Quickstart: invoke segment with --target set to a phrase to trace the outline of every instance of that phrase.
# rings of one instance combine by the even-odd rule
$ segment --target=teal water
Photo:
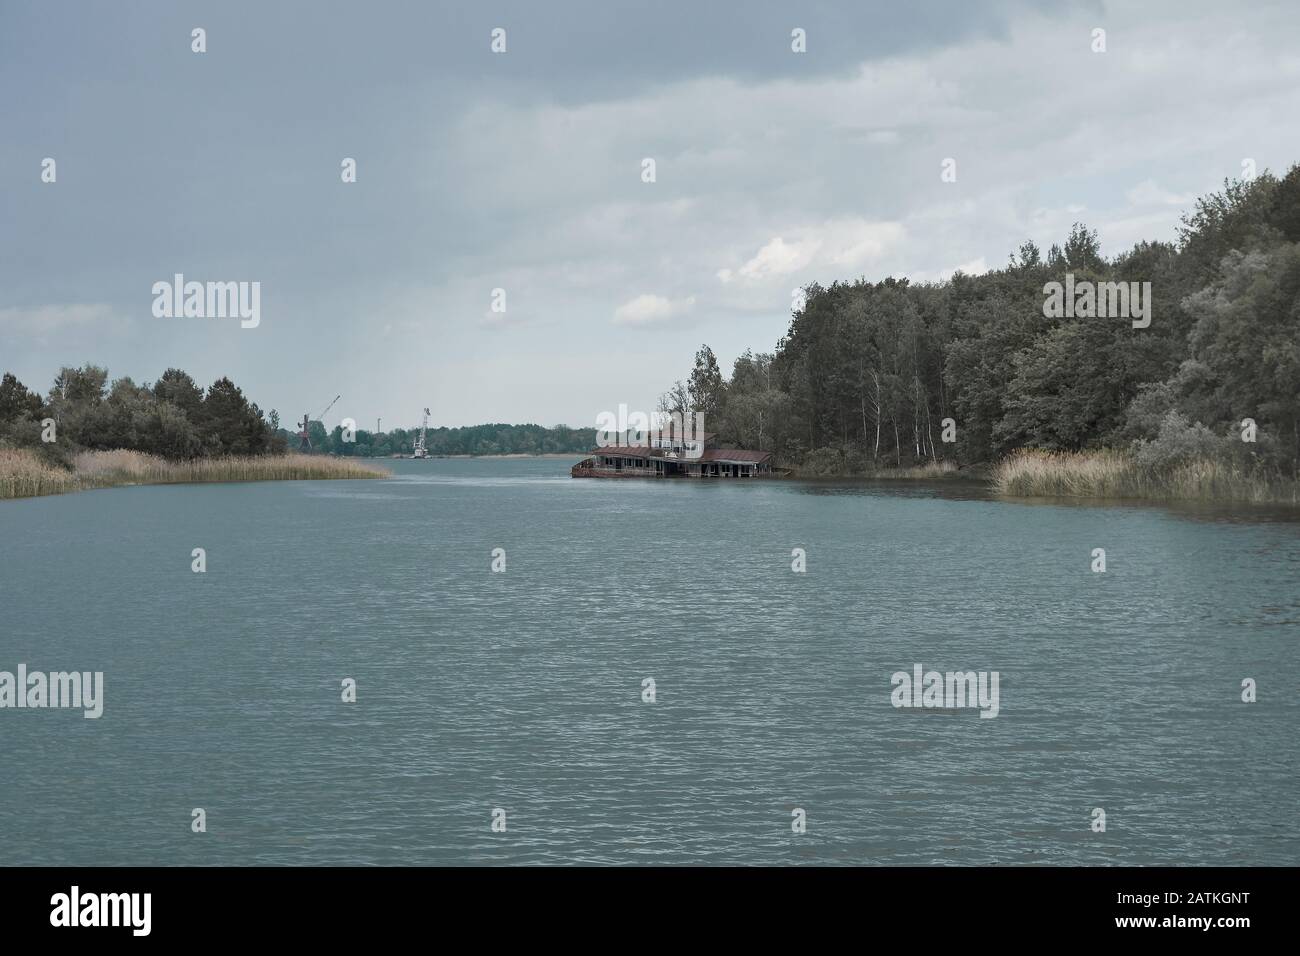
[[[0,710],[0,864],[365,864],[538,863],[893,864],[1300,864],[1296,787],[1300,758],[1300,522],[1267,512],[1187,512],[1154,507],[1005,503],[963,486],[569,480],[567,460],[393,462],[393,480],[122,488],[0,504],[0,669],[104,671],[104,716],[94,721],[68,710]],[[998,670],[1001,712],[893,709],[890,676],[917,663],[936,670]],[[1093,547],[1107,550],[1107,573],[1089,571]],[[207,833],[191,833],[191,809],[207,811]],[[791,572],[792,548],[807,550],[807,573]],[[207,549],[207,573],[190,571],[194,547]],[[1258,681],[1258,703],[1240,701],[1245,677]],[[490,572],[493,548],[506,549],[506,572]],[[807,811],[807,833],[791,832],[793,809]],[[342,679],[356,679],[357,702],[341,701]],[[1090,831],[1093,808],[1107,812],[1106,833]],[[490,829],[496,807],[506,810],[506,833]],[[656,702],[641,701],[645,677],[656,681]]]

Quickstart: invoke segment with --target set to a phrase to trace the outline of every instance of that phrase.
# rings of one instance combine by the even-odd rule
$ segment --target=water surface
[[[1000,502],[967,485],[569,480],[566,460],[395,462],[393,480],[136,487],[0,503],[0,669],[103,670],[107,702],[98,721],[71,711],[0,710],[0,838],[4,864],[895,863],[1300,864],[1295,828],[1300,666],[1300,525],[1284,512]],[[890,675],[918,663],[937,670],[999,670],[1000,714],[891,708]],[[1244,677],[1259,681],[1259,703],[1240,702]],[[1091,573],[1091,549],[1106,548],[1108,572]],[[208,833],[190,832],[194,807],[206,809]],[[808,833],[791,833],[792,809],[807,811]],[[794,547],[807,550],[807,574],[790,571]],[[1106,809],[1107,832],[1090,832],[1092,808]],[[207,549],[207,573],[191,573],[194,547]],[[357,680],[357,703],[340,701],[342,679]],[[506,549],[506,573],[491,573],[492,549]],[[490,830],[495,807],[506,809],[507,832]],[[640,700],[645,677],[656,681],[657,702]]]

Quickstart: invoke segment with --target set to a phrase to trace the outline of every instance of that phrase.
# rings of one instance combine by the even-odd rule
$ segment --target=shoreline
[[[1300,507],[1300,481],[1248,472],[1238,466],[1212,459],[1187,461],[1166,469],[1141,468],[1129,453],[1110,450],[1056,454],[1022,448],[994,465],[983,463],[962,467],[948,461],[866,471],[786,469],[766,480],[786,481],[960,485],[979,486],[993,499],[1012,501],[1055,501]],[[30,449],[0,449],[0,500],[48,496],[104,488],[167,484],[235,483],[247,481],[385,479],[393,475],[381,462],[412,459],[354,458],[295,454],[171,462],[154,456],[124,450],[77,453],[70,470],[51,465]],[[581,453],[506,454],[430,456],[442,460],[571,460]]]
[[[1009,454],[992,470],[991,488],[999,497],[1128,500],[1231,504],[1300,506],[1300,479],[1271,473],[1229,457],[1184,457],[1157,464],[1145,463],[1129,452],[1110,449],[1076,452],[1050,452],[1032,449],[1020,449]]]
[[[1128,451],[1107,448],[1076,452],[1051,452],[1021,447],[995,463],[982,462],[962,467],[950,462],[934,462],[916,466],[859,471],[840,469],[817,471],[793,468],[782,478],[813,481],[924,482],[939,484],[978,484],[989,490],[991,497],[1003,500],[1099,501],[1300,507],[1300,479],[1271,474],[1243,462],[1214,457],[1188,457],[1157,465],[1142,462]]]
[[[860,470],[840,469],[825,471],[803,469],[796,467],[777,469],[788,472],[784,477],[800,480],[928,481],[941,482],[987,482],[992,480],[992,471],[985,465],[960,466],[950,462],[936,462],[912,466],[890,467]]]
[[[0,449],[0,500],[40,497],[97,489],[141,485],[225,483],[284,480],[387,479],[392,473],[376,466],[330,458],[297,454],[214,458],[174,462],[155,456],[125,450],[81,452],[74,456],[69,469],[48,463],[30,449]]]

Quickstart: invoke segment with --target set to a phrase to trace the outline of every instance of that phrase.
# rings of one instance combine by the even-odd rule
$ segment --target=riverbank
[[[1300,481],[1246,468],[1237,463],[1211,458],[1198,458],[1163,467],[1145,466],[1128,451],[1108,449],[1071,453],[1020,449],[996,464],[959,467],[951,462],[939,462],[899,468],[859,469],[826,466],[825,462],[779,470],[783,477],[802,480],[969,481],[984,483],[997,495],[1016,498],[1076,498],[1300,505]]]
[[[388,478],[388,472],[376,466],[345,459],[295,454],[272,456],[226,457],[174,462],[155,456],[125,450],[80,452],[73,458],[71,470],[49,464],[34,452],[24,449],[0,449],[0,500],[58,494],[97,488],[142,484],[379,478]]]
[[[931,481],[949,479],[976,480],[988,478],[988,471],[970,468],[963,469],[949,460],[904,467],[863,468],[859,469],[830,468],[813,466],[779,467],[775,469],[785,477],[800,479],[826,479],[907,480]]]
[[[992,474],[992,487],[998,494],[1011,497],[1069,497],[1250,503],[1300,505],[1300,481],[1249,471],[1235,463],[1206,458],[1194,459],[1163,468],[1143,467],[1131,454],[1115,450],[1069,453],[1057,453],[1023,449],[1013,453],[997,465]]]

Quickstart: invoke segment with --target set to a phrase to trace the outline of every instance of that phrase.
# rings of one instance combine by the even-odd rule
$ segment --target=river
[[[567,460],[394,461],[392,480],[131,487],[0,503],[0,670],[104,672],[103,716],[86,720],[79,709],[0,709],[0,842],[6,864],[430,864],[470,863],[929,864],[1300,864],[1295,822],[1300,748],[1300,521],[1293,512],[998,501],[972,485],[569,479]],[[971,709],[893,707],[891,674],[924,670],[999,672],[996,718]],[[1257,682],[1257,702],[1241,700],[1246,678]],[[1091,571],[1095,548],[1105,549],[1106,572]],[[205,549],[206,571],[192,571],[194,548]],[[1106,831],[1094,832],[1094,810],[1105,810]]]

